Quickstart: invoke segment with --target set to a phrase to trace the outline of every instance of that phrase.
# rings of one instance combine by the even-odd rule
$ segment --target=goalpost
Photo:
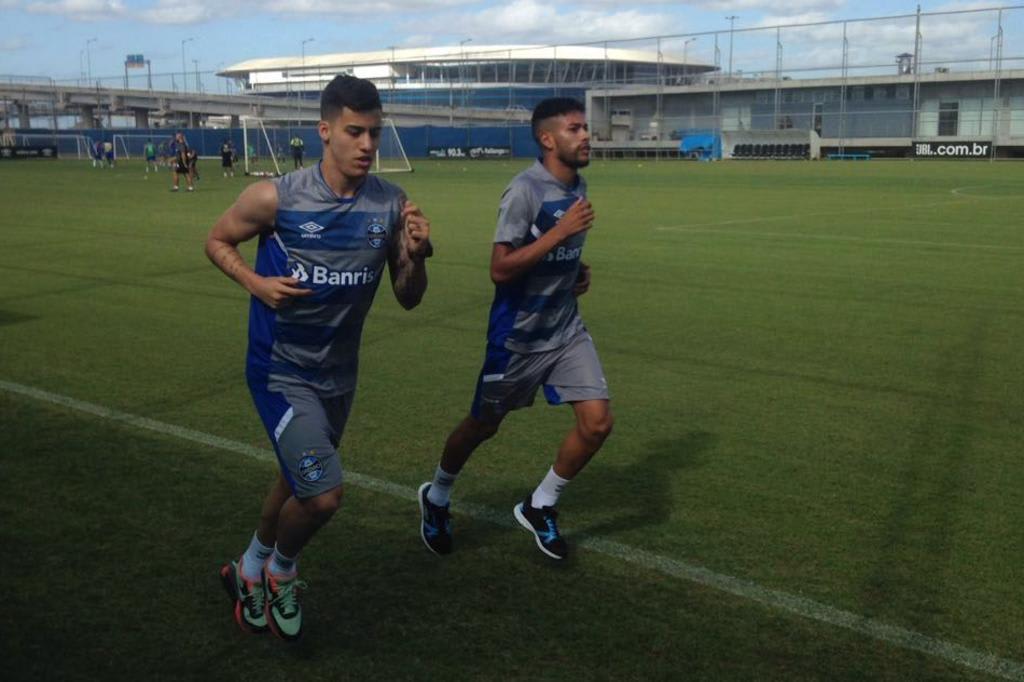
[[[262,119],[255,117],[242,117],[241,122],[243,138],[244,172],[248,175],[272,177],[282,175],[282,165],[285,159],[285,150],[289,148],[290,141],[286,130],[266,127]],[[380,142],[371,170],[375,173],[410,172],[414,170],[406,154],[392,119],[383,119]],[[293,128],[292,134],[297,134]]]
[[[26,146],[57,145],[58,157],[64,157],[90,160],[93,155],[93,141],[85,135],[67,134],[24,133],[17,136],[21,140],[21,144]]]
[[[241,121],[243,137],[244,173],[248,175],[267,177],[273,177],[282,175],[278,157],[282,149],[277,130],[272,130],[273,138],[264,125],[262,119],[255,117],[242,117]],[[270,160],[273,171],[269,170],[263,161]]]
[[[158,148],[161,141],[168,141],[174,138],[169,138],[165,140],[158,136],[138,134],[115,134],[112,141],[114,146],[114,154],[116,159],[122,159],[129,160],[134,157],[144,157],[144,149],[147,142],[152,142],[155,148]]]
[[[413,171],[392,119],[383,119],[380,143],[373,167],[373,172],[377,173],[398,172],[411,172]]]

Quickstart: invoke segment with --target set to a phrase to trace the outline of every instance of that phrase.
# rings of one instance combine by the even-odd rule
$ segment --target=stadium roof
[[[608,61],[658,64],[658,52],[589,46],[478,45],[469,50],[455,46],[424,48],[400,48],[371,51],[314,55],[253,59],[231,65],[217,75],[239,78],[254,72],[304,68],[308,69],[409,62],[452,61],[494,62],[498,61],[535,60]],[[684,61],[661,53],[661,64],[683,66]],[[689,65],[697,70],[705,70],[713,67],[688,59]]]

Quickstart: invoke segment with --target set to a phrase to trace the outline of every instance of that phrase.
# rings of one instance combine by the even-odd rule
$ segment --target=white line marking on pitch
[[[766,216],[681,225],[659,226],[653,229],[660,230],[668,230],[729,225],[804,219],[810,217],[821,217],[842,216],[854,213],[891,212],[910,209],[932,208],[960,202],[956,200],[946,200],[917,204],[911,204],[899,206],[878,206],[802,213],[786,215]],[[968,198],[968,195],[956,195],[957,197]]]
[[[888,245],[925,246],[996,251],[1024,251],[1024,247],[984,244],[878,238],[868,238],[839,235],[825,235],[800,233],[771,232],[755,230],[737,230],[679,226],[677,227],[656,227],[656,231],[679,233],[716,234],[744,236],[758,236],[788,239],[800,239]]]
[[[1016,197],[1006,196],[994,196],[990,195],[965,193],[965,190],[978,189],[985,189],[993,187],[995,185],[982,185],[978,186],[967,186],[955,188],[949,191],[952,195],[959,197],[975,199],[996,200],[1000,200],[1004,201]]]
[[[715,572],[705,568],[615,542],[594,538],[582,538],[578,546],[655,572],[685,580],[812,620],[850,630],[895,646],[924,653],[978,671],[1007,679],[1024,681],[1024,664],[866,617],[797,595],[765,587],[751,581]],[[276,459],[271,451],[203,432],[127,413],[16,383],[0,380],[0,390],[88,414],[93,416],[273,463]],[[416,489],[346,470],[347,481],[357,486],[409,501],[417,500]],[[510,528],[514,525],[509,515],[484,506],[460,503],[458,512]]]

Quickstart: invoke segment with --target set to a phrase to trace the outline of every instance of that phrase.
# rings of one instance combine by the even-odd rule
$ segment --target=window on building
[[[905,100],[910,100],[911,91],[910,87],[905,85],[901,85],[896,87],[895,95],[896,99]]]
[[[940,102],[939,108],[938,131],[938,136],[956,136],[958,133],[959,109],[959,102]]]

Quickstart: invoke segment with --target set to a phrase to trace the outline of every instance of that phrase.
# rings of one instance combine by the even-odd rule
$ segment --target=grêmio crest
[[[373,219],[367,229],[367,237],[369,245],[375,249],[381,248],[385,243],[387,239],[387,233],[385,225],[380,219]]]

